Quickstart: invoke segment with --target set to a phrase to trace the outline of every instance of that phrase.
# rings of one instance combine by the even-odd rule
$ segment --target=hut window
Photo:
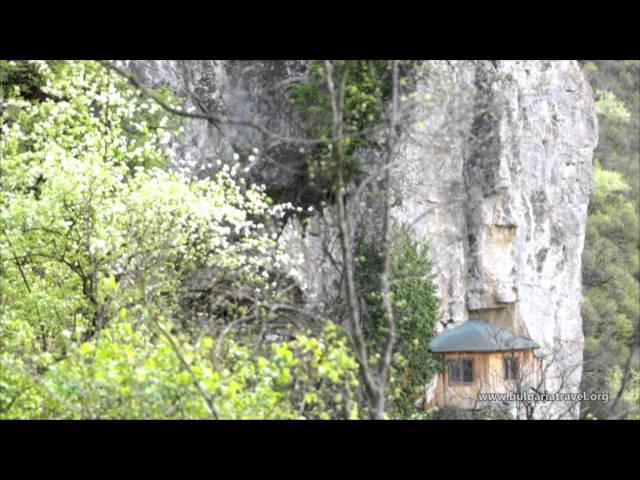
[[[517,380],[519,372],[519,363],[517,358],[511,357],[505,357],[504,362],[505,380]]]
[[[467,384],[473,382],[473,359],[457,359],[449,361],[448,368],[449,384]]]

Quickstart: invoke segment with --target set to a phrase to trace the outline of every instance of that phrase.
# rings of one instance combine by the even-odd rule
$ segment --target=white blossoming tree
[[[256,332],[278,313],[275,305],[287,303],[286,278],[275,268],[281,255],[269,229],[287,207],[273,206],[260,187],[248,187],[234,178],[235,170],[198,180],[165,168],[172,156],[171,135],[179,126],[176,120],[114,73],[108,72],[95,62],[3,62],[4,72],[28,71],[36,79],[27,90],[18,85],[0,90],[0,240],[0,417],[79,418],[213,417],[218,418],[308,418],[358,415],[352,400],[357,368],[339,331],[332,327],[317,339],[301,335],[295,341],[271,347],[227,338],[228,325],[246,325],[249,332]],[[168,105],[175,101],[165,95]]]

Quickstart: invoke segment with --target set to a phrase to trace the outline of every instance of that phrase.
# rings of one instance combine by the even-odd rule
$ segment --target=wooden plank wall
[[[536,360],[531,349],[522,351],[479,353],[460,353],[444,354],[445,360],[468,358],[473,360],[474,375],[472,384],[457,384],[449,385],[448,368],[443,372],[438,374],[438,383],[434,400],[436,406],[456,406],[464,408],[472,408],[477,405],[477,400],[479,392],[494,393],[505,393],[509,391],[515,391],[518,387],[517,382],[505,381],[504,376],[504,356],[512,356],[518,359],[522,378],[520,385],[524,382],[535,384],[539,381],[540,365]]]

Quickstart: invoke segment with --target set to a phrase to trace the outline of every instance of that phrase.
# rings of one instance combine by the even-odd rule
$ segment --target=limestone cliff
[[[438,135],[441,124],[458,125],[447,142],[437,142],[440,147],[437,151],[408,144],[403,156],[404,164],[397,181],[403,200],[395,214],[406,221],[416,218],[414,231],[429,240],[442,300],[441,327],[457,324],[471,317],[481,317],[529,336],[542,346],[549,359],[548,390],[576,391],[580,382],[583,342],[581,314],[581,260],[589,197],[592,187],[592,154],[597,142],[597,123],[591,91],[576,62],[505,61],[470,65],[466,61],[447,67],[441,65],[443,84],[452,83],[455,100],[447,99],[425,114],[427,126],[434,125],[425,135]],[[472,103],[476,111],[460,112],[450,102],[466,107]],[[559,414],[557,405],[549,413]]]
[[[549,374],[550,390],[576,391],[580,382],[583,339],[580,311],[581,295],[581,260],[589,196],[592,188],[592,154],[597,142],[597,122],[590,88],[576,61],[427,61],[416,71],[413,98],[421,99],[409,125],[402,134],[393,175],[394,206],[393,217],[429,243],[441,304],[440,330],[459,324],[471,317],[481,317],[531,337],[554,359]],[[282,136],[296,136],[302,130],[281,86],[305,74],[305,62],[164,61],[160,62],[134,62],[128,66],[152,85],[170,84],[188,98],[192,107],[203,101],[207,108],[241,119],[253,119]],[[273,139],[267,140],[249,128],[215,128],[203,121],[191,121],[178,149],[177,162],[186,162],[195,170],[235,151],[247,157],[252,146],[259,146],[261,161],[250,168],[251,179],[275,185],[294,181],[298,151]],[[310,304],[331,302],[336,293],[336,271],[320,250],[321,244],[332,245],[331,207],[303,228],[293,219],[282,237],[295,259],[300,254],[306,260],[294,270]]]

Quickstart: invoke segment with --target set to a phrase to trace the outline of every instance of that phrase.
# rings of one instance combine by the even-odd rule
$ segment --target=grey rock
[[[456,326],[472,317],[480,317],[532,338],[553,363],[548,370],[547,390],[578,391],[584,342],[580,312],[581,296],[581,261],[589,196],[592,190],[592,153],[597,143],[597,124],[592,92],[576,61],[425,61],[416,69],[411,122],[401,135],[392,172],[394,201],[392,215],[397,224],[408,226],[416,237],[428,242],[440,303],[440,330]],[[128,64],[152,85],[170,84],[193,103],[186,90],[195,91],[208,109],[238,118],[258,120],[283,136],[298,136],[302,128],[296,113],[286,101],[286,92],[280,88],[289,79],[306,75],[305,62],[233,62],[229,61],[145,62]],[[337,306],[340,286],[339,266],[327,259],[327,251],[338,260],[340,256],[331,206],[311,218],[306,229],[292,218],[281,237],[291,254],[293,271],[311,308]],[[200,163],[257,145],[267,158],[251,177],[269,184],[286,185],[295,181],[300,162],[297,150],[277,142],[270,142],[251,129],[230,127],[220,132],[203,121],[191,121],[177,156],[191,155]],[[378,228],[374,200],[367,196],[363,206],[352,204],[352,225],[364,224],[372,236]],[[541,409],[540,416],[577,416],[577,410],[558,403]]]

